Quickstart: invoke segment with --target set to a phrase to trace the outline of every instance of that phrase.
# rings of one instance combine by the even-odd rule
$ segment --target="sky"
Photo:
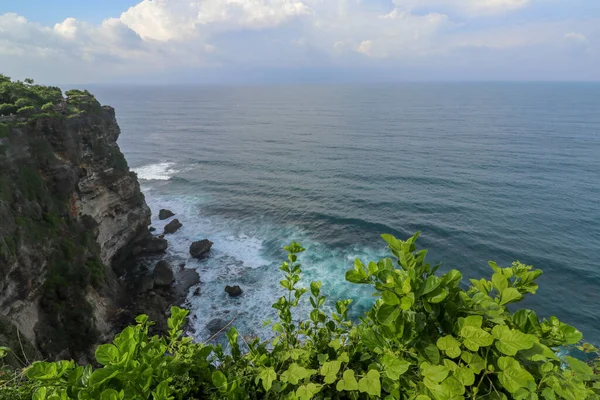
[[[0,72],[16,79],[31,77],[42,83],[121,83],[144,84],[207,83],[281,83],[444,81],[600,81],[600,0],[129,0],[0,0]]]

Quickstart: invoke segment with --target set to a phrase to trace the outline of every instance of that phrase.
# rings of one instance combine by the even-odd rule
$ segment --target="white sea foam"
[[[270,328],[263,328],[262,321],[276,318],[276,312],[271,306],[283,292],[279,285],[281,273],[278,268],[285,255],[283,251],[277,256],[264,243],[288,243],[292,240],[299,240],[307,250],[302,256],[304,276],[301,285],[306,287],[311,280],[322,280],[323,291],[330,299],[349,298],[361,299],[355,306],[362,309],[372,302],[368,287],[348,284],[344,279],[344,271],[352,266],[353,257],[348,257],[345,251],[332,249],[311,239],[299,229],[289,226],[275,226],[259,219],[249,222],[218,216],[201,215],[204,199],[200,197],[169,195],[160,195],[153,191],[145,189],[147,201],[153,212],[153,225],[159,234],[171,219],[161,221],[157,219],[157,211],[162,208],[170,209],[184,226],[178,232],[165,236],[169,243],[166,257],[174,265],[185,262],[187,268],[196,269],[201,277],[200,296],[192,295],[198,286],[191,288],[185,305],[190,311],[190,322],[197,340],[205,340],[211,335],[205,327],[212,319],[235,320],[233,324],[244,336],[258,336],[265,339],[271,335]],[[191,242],[206,238],[215,242],[208,257],[202,260],[192,259],[188,253]],[[365,261],[377,259],[377,252],[372,249],[352,248],[349,252]],[[230,298],[224,291],[225,285],[239,285],[244,293],[240,298]],[[307,300],[298,310],[301,315],[308,315],[310,307]]]
[[[172,162],[160,162],[162,163],[152,164],[146,165],[138,168],[134,168],[133,171],[137,174],[139,179],[146,180],[169,180],[179,171],[173,168],[175,164]]]

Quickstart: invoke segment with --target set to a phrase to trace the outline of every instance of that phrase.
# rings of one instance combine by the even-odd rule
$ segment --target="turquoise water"
[[[140,179],[148,202],[156,215],[160,208],[171,208],[185,227],[170,238],[169,259],[200,271],[202,295],[188,298],[198,338],[209,336],[203,325],[214,318],[236,319],[234,323],[245,335],[267,335],[259,323],[275,314],[269,305],[280,295],[278,265],[284,256],[281,247],[292,239],[301,241],[308,250],[303,256],[306,280],[322,280],[325,293],[332,298],[354,298],[354,316],[364,311],[373,302],[369,288],[344,283],[344,274],[355,257],[373,261],[387,254],[379,233],[391,233],[403,238],[422,230],[421,246],[429,248],[430,262],[443,261],[442,269],[459,268],[467,279],[490,275],[488,259],[505,265],[516,259],[543,269],[538,295],[524,303],[544,316],[554,315],[580,328],[589,340],[600,343],[600,263],[596,254],[600,247],[600,84],[407,84],[389,86],[251,87],[103,87],[93,89],[103,103],[114,105],[123,134],[118,142]],[[187,259],[190,241],[206,237],[216,243],[208,259],[201,261]],[[239,284],[245,292],[240,299],[230,299],[223,291],[225,284]]]

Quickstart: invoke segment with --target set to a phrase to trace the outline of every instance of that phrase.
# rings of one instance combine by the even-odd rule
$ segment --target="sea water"
[[[191,290],[185,306],[190,308],[194,333],[200,341],[210,336],[204,325],[215,318],[232,321],[243,335],[269,337],[261,322],[277,316],[271,305],[281,294],[279,265],[286,255],[282,247],[294,239],[307,249],[301,256],[305,284],[320,279],[328,299],[353,298],[352,315],[358,317],[373,303],[372,288],[346,283],[343,276],[357,257],[365,262],[389,255],[379,233],[391,233],[403,239],[421,230],[419,246],[429,248],[429,262],[442,262],[441,271],[458,268],[466,278],[491,277],[488,259],[507,267],[514,259],[544,269],[538,294],[522,304],[537,310],[542,317],[553,315],[580,328],[589,340],[600,343],[600,191],[600,84],[474,83],[468,84],[411,84],[356,86],[166,87],[93,87],[101,102],[115,106],[122,132],[119,143],[132,169],[137,173],[153,216],[153,225],[161,232],[166,221],[156,219],[160,208],[172,209],[184,227],[169,236],[168,261],[198,270],[201,280],[199,297]],[[206,237],[215,243],[207,259],[191,259],[188,252],[190,243]],[[231,299],[224,291],[225,285],[240,285],[243,296]],[[299,310],[306,317],[307,304]]]

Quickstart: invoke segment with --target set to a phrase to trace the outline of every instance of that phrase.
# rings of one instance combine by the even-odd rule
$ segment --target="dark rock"
[[[179,266],[180,269],[184,269],[184,268],[186,264],[184,263],[180,263]]]
[[[213,244],[213,242],[212,242],[207,239],[202,239],[204,240],[197,241],[193,243],[190,247],[190,255],[195,258],[202,258],[211,248]]]
[[[159,212],[159,218],[160,220],[164,220],[169,218],[175,215],[172,211],[165,209],[161,209]]]
[[[153,276],[149,275],[145,275],[141,277],[140,277],[138,281],[137,282],[136,289],[136,293],[141,294],[141,293],[145,293],[151,291],[154,287],[154,280]]]
[[[165,235],[163,234],[162,234],[157,237],[160,239],[164,239]]]
[[[201,288],[199,287],[198,287],[194,290],[193,295],[196,296],[200,296],[201,292]]]
[[[168,242],[163,238],[152,238],[145,244],[144,248],[144,252],[147,253],[159,253],[163,252],[167,249],[168,245]]]
[[[225,292],[227,292],[228,293],[230,297],[236,297],[240,296],[243,292],[241,288],[238,285],[232,286],[227,285],[225,288]]]
[[[154,227],[150,227],[149,230],[149,232],[155,232],[156,230],[156,228]]]
[[[210,332],[211,335],[214,335],[225,328],[229,322],[225,320],[217,318],[212,320],[206,325],[206,329]]]
[[[178,219],[174,219],[165,226],[164,230],[164,234],[170,234],[174,233],[178,230],[183,226],[179,221]]]
[[[167,261],[161,260],[156,265],[154,269],[153,275],[154,279],[154,286],[169,286],[173,283],[174,279],[174,275],[171,266]]]
[[[185,300],[189,293],[190,287],[197,285],[200,281],[200,277],[196,270],[192,269],[185,269],[177,271],[176,276],[176,281],[174,293],[175,297],[175,302],[180,304]]]

